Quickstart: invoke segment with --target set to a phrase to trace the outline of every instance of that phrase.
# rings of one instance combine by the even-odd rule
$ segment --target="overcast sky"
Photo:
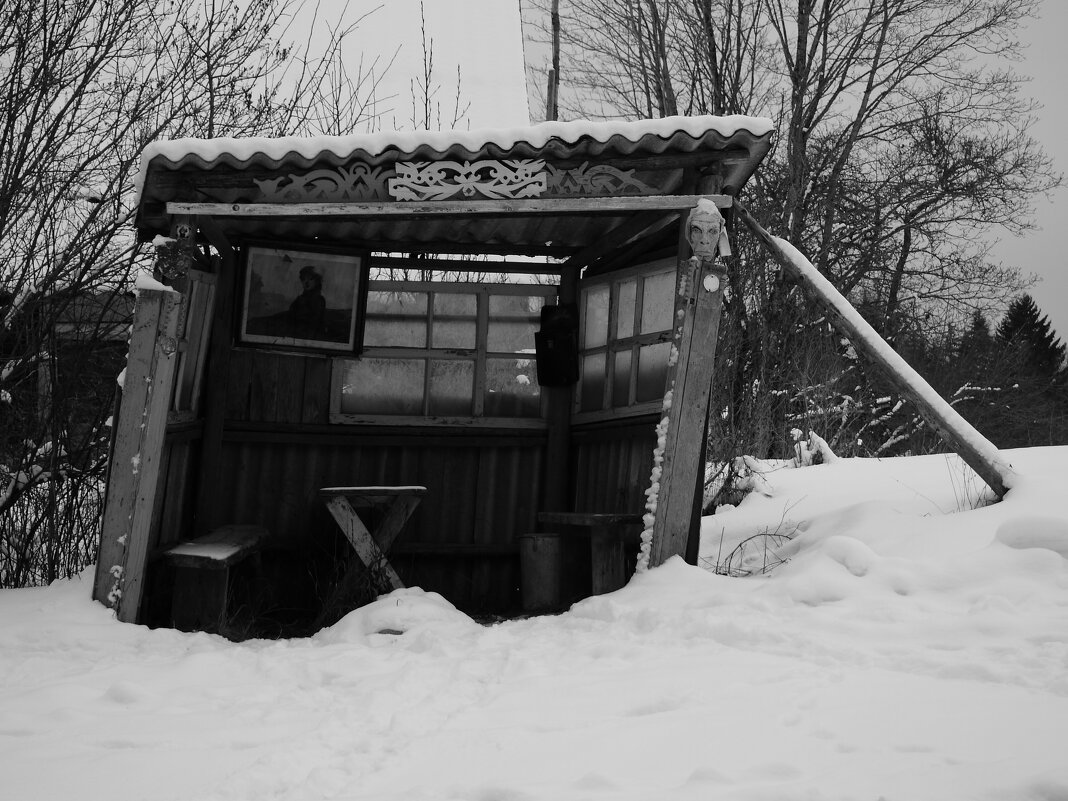
[[[436,77],[441,86],[442,117],[449,121],[456,82],[456,66],[460,66],[462,95],[471,103],[466,122],[470,128],[510,128],[528,124],[518,0],[424,0],[427,33],[433,40]],[[1032,132],[1054,158],[1057,170],[1068,171],[1068,138],[1063,134],[1068,120],[1068,45],[1068,0],[1043,0],[1043,17],[1022,31],[1028,46],[1026,60],[1015,69],[1031,78],[1029,93],[1043,105]],[[1048,314],[1062,340],[1068,340],[1068,258],[1061,240],[1067,228],[1068,190],[1058,190],[1050,200],[1039,199],[1034,220],[1041,228],[1019,239],[1004,235],[995,249],[996,258],[1040,275],[1041,281],[1032,291],[1041,309]],[[418,0],[327,0],[327,4],[347,5],[350,20],[381,5],[360,26],[359,42],[373,42],[377,52],[389,57],[399,45],[401,49],[390,72],[393,110],[381,120],[381,128],[410,127],[411,109],[409,78],[422,70]]]

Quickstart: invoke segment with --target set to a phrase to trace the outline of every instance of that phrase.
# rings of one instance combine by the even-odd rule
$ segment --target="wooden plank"
[[[273,420],[280,422],[298,423],[302,421],[304,392],[304,382],[306,374],[305,366],[306,356],[286,355],[276,357],[276,382],[275,404]]]
[[[648,563],[650,567],[658,566],[674,555],[685,555],[694,502],[693,498],[699,475],[703,473],[703,434],[707,415],[725,281],[717,274],[712,260],[695,258],[680,260],[675,332],[672,347],[678,352],[675,364],[669,366],[668,377],[670,404],[665,400],[666,433]],[[715,288],[710,290],[705,284],[705,278],[715,278]]]
[[[260,547],[268,535],[267,529],[257,525],[228,525],[195,540],[181,543],[166,551],[164,555],[166,559],[176,566],[216,569],[226,568],[240,560]]]
[[[387,256],[373,256],[371,262],[371,268],[418,270],[430,270],[434,272],[445,272],[509,274],[555,275],[561,273],[563,267],[560,263],[538,262],[518,262],[498,259],[490,260],[391,257]]]
[[[140,290],[135,311],[130,348],[116,430],[109,484],[102,523],[100,549],[93,598],[116,610],[119,619],[125,622],[136,622],[141,600],[163,452],[163,443],[171,400],[176,358],[176,339],[180,295],[170,290]]]
[[[736,204],[736,213],[786,272],[817,300],[839,332],[868,360],[878,366],[900,394],[909,400],[948,446],[955,452],[986,482],[1000,499],[1010,487],[1016,475],[995,446],[962,417],[864,320],[828,280],[813,269],[807,270],[783,246],[783,241],[774,237],[760,225],[741,204]]]
[[[332,367],[332,359],[309,357],[304,362],[304,373],[302,390],[300,423],[325,423],[329,421],[332,385],[331,379]]]
[[[588,526],[597,527],[601,526],[628,525],[640,524],[643,518],[642,514],[628,513],[572,513],[542,512],[537,515],[539,522],[554,524]]]
[[[252,203],[168,202],[165,209],[169,215],[205,215],[221,217],[409,217],[452,215],[469,216],[487,215],[612,213],[653,210],[690,210],[701,196],[713,200],[719,208],[730,208],[734,198],[727,195],[655,195],[651,196],[604,196],[575,198],[448,200],[427,202],[391,201],[300,203]]]

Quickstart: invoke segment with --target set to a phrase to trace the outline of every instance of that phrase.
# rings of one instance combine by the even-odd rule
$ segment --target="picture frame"
[[[362,346],[363,320],[369,270],[369,254],[363,251],[297,248],[268,243],[254,243],[244,249],[243,287],[237,339],[240,344],[283,349],[320,351],[356,354]]]

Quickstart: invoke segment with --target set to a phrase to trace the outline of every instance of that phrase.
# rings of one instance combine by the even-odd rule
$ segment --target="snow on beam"
[[[1011,488],[1016,475],[995,446],[973,427],[912,368],[872,327],[837,289],[790,243],[772,235],[755,220],[744,206],[736,201],[734,205],[735,213],[766,247],[777,262],[818,300],[839,332],[849,340],[857,351],[882,368],[899,393],[913,403],[924,418],[941,437],[991,488],[1000,499]]]

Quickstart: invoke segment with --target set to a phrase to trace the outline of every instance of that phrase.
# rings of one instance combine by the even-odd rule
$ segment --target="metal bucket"
[[[521,575],[521,595],[523,611],[530,613],[549,612],[559,611],[562,603],[562,559],[561,536],[556,533],[529,533],[518,536],[519,544]]]

